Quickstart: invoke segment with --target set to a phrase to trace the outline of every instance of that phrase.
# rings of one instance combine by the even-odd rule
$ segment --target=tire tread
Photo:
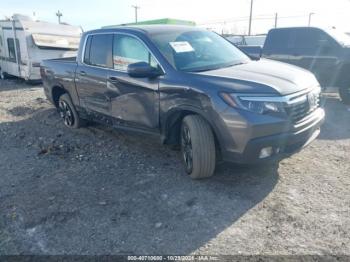
[[[189,115],[184,118],[184,124],[188,125],[190,129],[193,149],[193,169],[190,175],[193,179],[200,179],[207,178],[212,176],[215,170],[216,161],[216,157],[215,142],[213,133],[211,128],[204,118],[198,115]]]

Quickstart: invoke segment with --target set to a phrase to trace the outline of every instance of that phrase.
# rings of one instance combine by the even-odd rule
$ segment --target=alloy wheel
[[[187,173],[191,173],[193,168],[193,153],[192,142],[189,128],[187,126],[183,126],[182,128],[181,137],[181,141],[183,158],[185,165]]]
[[[72,127],[74,124],[74,116],[72,111],[69,105],[64,101],[60,101],[59,104],[59,112],[61,117],[64,121],[64,124],[69,127]]]

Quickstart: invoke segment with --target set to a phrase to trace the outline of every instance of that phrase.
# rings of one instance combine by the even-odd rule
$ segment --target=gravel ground
[[[45,99],[41,86],[28,86],[17,80],[0,81],[0,254],[232,254],[297,255],[308,254],[323,254],[350,255],[350,109],[340,103],[336,93],[328,93],[325,106],[327,117],[320,136],[315,142],[301,152],[275,165],[249,167],[226,164],[219,165],[214,178],[203,181],[193,181],[183,173],[179,152],[147,137],[130,135],[96,125],[77,130],[70,130],[64,127],[55,110]]]

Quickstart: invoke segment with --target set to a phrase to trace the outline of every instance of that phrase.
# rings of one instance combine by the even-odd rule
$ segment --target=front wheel
[[[207,122],[201,116],[195,115],[189,115],[184,118],[182,123],[181,132],[181,149],[183,160],[187,174],[189,174],[192,179],[201,179],[211,177],[214,173],[216,162],[216,157],[215,142],[213,133],[211,128]]]
[[[347,87],[343,87],[339,88],[339,94],[343,102],[344,103],[348,105],[350,105],[350,85]]]

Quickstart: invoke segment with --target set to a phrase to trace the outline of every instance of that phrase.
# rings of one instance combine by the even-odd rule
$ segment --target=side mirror
[[[249,58],[255,61],[259,61],[261,58],[261,53],[251,53],[253,54],[248,54]]]
[[[260,46],[240,46],[239,49],[245,53],[249,58],[256,61],[261,59],[262,53],[262,47]]]
[[[128,65],[127,70],[128,75],[135,78],[144,78],[148,77],[149,78],[153,78],[161,75],[162,73],[159,69],[151,67],[148,63],[144,62],[136,62],[138,63],[133,63]]]

